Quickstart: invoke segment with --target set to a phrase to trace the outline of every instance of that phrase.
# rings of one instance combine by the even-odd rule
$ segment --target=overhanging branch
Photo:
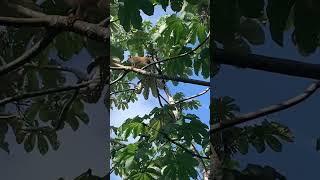
[[[233,126],[239,124],[265,116],[269,114],[281,111],[289,108],[300,103],[305,100],[313,94],[320,86],[320,82],[315,82],[310,85],[304,92],[298,95],[283,102],[260,109],[257,111],[248,113],[234,118],[234,119],[222,121],[221,123],[214,124],[210,126],[210,133],[214,133]]]
[[[22,55],[13,61],[0,67],[0,76],[1,76],[10,72],[29,62],[36,56],[40,53],[49,45],[56,36],[59,33],[57,32],[48,30],[45,36],[32,47],[24,52]]]
[[[5,104],[13,102],[18,100],[22,100],[24,99],[36,97],[49,94],[57,93],[74,90],[86,87],[87,86],[92,82],[90,81],[86,81],[88,82],[84,82],[74,85],[61,87],[48,89],[36,91],[34,92],[29,92],[24,94],[18,95],[12,97],[8,97],[1,100],[0,101],[0,106]]]
[[[234,53],[229,53],[217,48],[213,53],[213,63],[230,65],[239,67],[244,68],[248,68],[270,72],[278,73],[293,76],[315,79],[320,80],[320,64],[305,63],[303,62],[286,59],[265,56],[252,54],[247,55]]]
[[[33,18],[26,18],[4,17],[0,18],[0,25],[20,26],[24,25],[25,26],[31,26],[51,28],[57,29],[62,31],[66,31],[73,32],[89,37],[89,38],[104,42],[106,43],[109,42],[110,33],[109,29],[97,24],[90,23],[85,21],[78,20],[71,24],[70,23],[70,17],[66,16],[56,15],[49,15],[29,9],[25,7],[11,3],[7,6],[19,14],[29,17]]]

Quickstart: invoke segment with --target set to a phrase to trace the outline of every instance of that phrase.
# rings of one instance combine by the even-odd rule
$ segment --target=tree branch
[[[1,66],[0,67],[0,76],[1,76],[10,72],[29,62],[36,56],[44,50],[52,41],[58,33],[59,32],[48,30],[45,36],[32,47],[24,52],[22,55],[13,61],[5,65]]]
[[[211,125],[210,128],[210,133],[214,133],[222,130],[226,128],[252,120],[265,116],[269,114],[284,110],[289,108],[300,103],[305,100],[313,94],[320,86],[320,81],[318,82],[312,83],[304,92],[296,96],[278,104],[268,106],[264,108],[258,110],[254,112],[252,112],[236,117],[235,118],[230,120],[226,120],[216,124]]]
[[[178,77],[173,77],[165,75],[161,75],[153,73],[137,68],[129,66],[124,66],[120,64],[114,63],[117,67],[110,67],[110,69],[117,70],[121,70],[132,71],[137,73],[143,75],[156,78],[159,79],[171,80],[173,81],[182,82],[186,83],[199,85],[204,86],[210,86],[210,82],[198,80],[184,78]]]
[[[248,68],[270,72],[278,73],[287,75],[320,80],[320,64],[305,63],[298,61],[280,58],[270,57],[260,55],[250,54],[246,55],[242,54],[230,53],[226,52],[222,49],[216,48],[213,53],[213,62],[220,64],[223,64],[235,66],[243,68]]]
[[[77,69],[70,67],[63,66],[59,65],[50,65],[40,66],[35,64],[27,63],[29,64],[25,64],[24,67],[31,68],[46,69],[51,70],[55,70],[69,72],[74,74],[78,79],[79,80],[83,81],[87,81],[88,80],[88,76],[87,73],[85,73]]]
[[[58,121],[56,127],[55,125],[54,131],[56,131],[60,129],[61,129],[62,125],[66,118],[72,104],[79,94],[79,89],[75,89],[75,90],[72,96],[66,103],[63,107],[59,115]]]
[[[127,75],[129,71],[124,71],[126,72],[122,72],[124,73],[122,74],[115,80],[111,82],[110,81],[110,86],[118,82],[122,79]]]
[[[80,83],[72,86],[68,86],[56,88],[47,89],[45,90],[41,90],[33,92],[29,92],[24,94],[18,95],[12,97],[8,97],[1,100],[0,101],[0,105],[2,105],[16,101],[40,96],[50,94],[62,92],[73,90],[83,88],[90,84],[91,82],[92,81],[88,81],[86,82]]]
[[[77,33],[88,37],[92,39],[104,42],[109,42],[110,32],[108,28],[103,27],[99,24],[95,24],[84,21],[78,20],[71,24],[70,23],[70,17],[66,16],[56,15],[48,15],[26,8],[22,6],[11,3],[7,6],[12,9],[16,12],[25,16],[31,17],[34,19],[27,18],[1,17],[0,24],[5,25],[12,25],[16,26],[18,25],[42,27],[51,28],[63,31],[68,31]]]
[[[204,161],[202,158],[198,158],[199,163],[201,163],[203,167],[204,171],[205,174],[209,174],[209,170]],[[193,143],[191,146],[193,151],[197,154],[200,155],[199,151],[197,150],[195,145]]]
[[[199,93],[189,97],[183,99],[175,102],[174,104],[180,104],[181,103],[189,100],[203,95],[209,91],[210,89],[210,87],[207,88],[203,91]]]

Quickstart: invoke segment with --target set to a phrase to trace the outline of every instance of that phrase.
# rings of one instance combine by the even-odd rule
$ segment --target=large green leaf
[[[41,154],[44,155],[48,152],[49,148],[48,143],[44,136],[44,135],[39,134],[37,137],[38,137],[38,142],[37,140],[38,144],[38,148]]]
[[[272,39],[278,44],[278,45],[283,46],[283,34],[286,27],[289,14],[291,9],[293,5],[293,1],[291,0],[269,0],[268,3],[267,9],[267,13],[270,24],[270,30]]]
[[[31,152],[34,148],[36,140],[36,134],[32,133],[28,135],[24,142],[24,148],[26,152]]]
[[[265,35],[264,31],[258,22],[258,21],[250,19],[246,19],[245,21],[240,24],[240,32],[251,44],[255,45],[259,45],[264,44],[265,40]]]

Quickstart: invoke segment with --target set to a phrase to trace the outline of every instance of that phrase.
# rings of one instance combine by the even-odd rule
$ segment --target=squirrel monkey
[[[132,65],[135,66],[137,64],[146,65],[150,63],[151,63],[152,59],[151,57],[147,56],[146,57],[134,56],[129,55],[128,61],[129,61],[134,64]]]

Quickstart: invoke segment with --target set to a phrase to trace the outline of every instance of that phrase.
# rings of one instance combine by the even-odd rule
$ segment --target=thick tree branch
[[[247,55],[234,53],[229,52],[229,53],[221,49],[215,49],[213,53],[213,62],[219,64],[223,64],[235,66],[243,68],[249,68],[257,70],[260,70],[294,76],[306,78],[310,78],[320,80],[320,64],[305,63],[298,61],[280,58],[270,57],[260,55],[250,54]]]
[[[304,91],[304,92],[296,96],[278,104],[273,105],[260,109],[257,111],[248,113],[234,118],[234,119],[222,121],[221,123],[214,124],[210,126],[210,133],[214,133],[222,130],[226,128],[252,120],[265,116],[269,114],[284,110],[289,108],[300,103],[305,100],[313,94],[320,86],[320,82],[316,82],[312,84]]]
[[[63,31],[68,31],[77,33],[99,41],[105,42],[109,42],[110,32],[108,28],[103,27],[99,24],[95,24],[84,21],[78,20],[71,24],[70,23],[70,17],[66,16],[54,15],[48,15],[35,11],[16,4],[9,3],[9,7],[18,13],[30,17],[34,17],[30,19],[26,18],[2,17],[0,19],[0,24],[5,25],[17,26],[22,25],[27,26],[31,26],[51,28]]]
[[[0,67],[0,76],[1,76],[10,72],[29,62],[36,56],[40,53],[51,43],[54,38],[58,33],[55,31],[48,30],[45,36],[32,47],[24,52],[22,55],[13,61]]]
[[[83,88],[87,86],[92,82],[90,81],[86,81],[88,82],[83,82],[75,85],[62,87],[54,88],[43,90],[41,90],[33,92],[29,92],[24,94],[18,95],[12,97],[8,97],[1,100],[0,101],[0,105],[2,105],[16,101],[40,96],[45,95],[56,93],[58,93],[73,90]]]
[[[156,78],[159,79],[171,80],[173,81],[182,82],[186,83],[199,85],[204,86],[210,86],[210,82],[198,80],[184,78],[178,77],[173,77],[165,75],[161,75],[153,73],[137,68],[130,66],[124,66],[120,64],[114,63],[117,67],[110,67],[110,69],[117,70],[121,70],[132,71],[137,73],[143,75]]]

